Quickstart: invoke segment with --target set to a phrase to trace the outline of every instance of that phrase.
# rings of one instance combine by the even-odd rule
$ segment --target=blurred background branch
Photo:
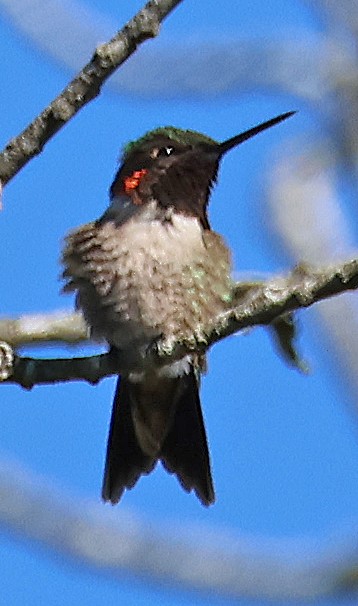
[[[54,554],[59,553],[90,569],[94,573],[119,578],[124,570],[159,583],[178,587],[182,590],[200,591],[208,596],[213,594],[225,598],[238,598],[245,596],[257,599],[288,601],[310,600],[326,597],[354,596],[357,585],[354,575],[358,568],[357,529],[350,534],[337,535],[322,539],[318,548],[316,541],[308,539],[290,540],[234,535],[223,529],[200,526],[185,526],[167,519],[158,524],[123,507],[112,509],[64,492],[49,479],[41,477],[11,461],[2,459],[0,463],[0,525],[4,531],[14,533],[21,541],[30,540],[39,543]]]
[[[0,340],[8,343],[15,348],[24,345],[34,345],[44,343],[63,342],[69,344],[76,344],[84,341],[89,338],[88,330],[84,321],[82,314],[78,312],[58,311],[49,313],[27,314],[17,318],[0,318]]]

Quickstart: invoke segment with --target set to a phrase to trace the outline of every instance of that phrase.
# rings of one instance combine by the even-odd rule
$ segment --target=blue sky
[[[193,495],[188,495],[160,467],[125,495],[119,507],[143,514],[146,518],[223,528],[238,536],[261,538],[312,538],[318,541],[343,529],[355,528],[358,517],[358,455],[357,432],[349,410],[354,402],[339,373],[339,365],[326,337],[320,333],[313,309],[300,314],[300,348],[314,371],[307,378],[292,370],[277,356],[266,330],[260,329],[228,339],[210,351],[209,372],[203,381],[202,398],[213,464],[217,504],[204,510]],[[202,131],[221,141],[283,111],[299,109],[299,115],[234,151],[224,160],[210,208],[212,227],[224,235],[232,250],[236,270],[268,273],[290,268],[290,260],[269,230],[262,207],[263,177],[279,147],[291,137],[319,132],[322,128],[313,115],[292,96],[253,90],[238,94],[178,98],[147,98],[106,87],[99,99],[90,104],[47,145],[42,155],[30,163],[6,188],[0,222],[0,247],[2,262],[1,315],[72,308],[72,299],[59,295],[59,257],[62,238],[70,228],[100,216],[107,203],[107,193],[122,144],[156,126],[170,124]],[[29,394],[14,386],[2,387],[2,422],[0,426],[0,456],[12,458],[70,492],[99,502],[104,453],[114,382],[107,379],[95,388],[82,383],[35,388]],[[118,580],[96,574],[5,532],[0,535],[0,596],[11,596],[11,604],[105,604],[120,599],[130,604],[170,604],[174,606],[222,603],[220,599],[156,586],[124,575]],[[190,40],[245,39],[254,34],[264,38],[286,35],[299,28],[302,37],[319,32],[323,26],[303,2],[273,0],[269,3],[225,0],[221,3],[187,0],[164,23],[161,38],[148,44],[164,49]],[[2,144],[16,134],[66,85],[71,72],[41,52],[10,24],[0,6],[0,49],[3,60],[0,104],[4,118],[0,123]],[[101,0],[82,0],[83,4],[102,12],[113,25],[113,32],[142,5],[136,0],[127,5],[110,0],[104,10]],[[82,349],[37,349],[39,355],[81,355]],[[239,603],[245,606],[252,602],[242,599]]]

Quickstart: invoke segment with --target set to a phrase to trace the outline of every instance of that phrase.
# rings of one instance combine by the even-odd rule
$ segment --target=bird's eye
[[[172,147],[167,147],[169,146],[165,147],[164,147],[159,150],[159,155],[169,156],[170,155],[174,152],[174,148]]]
[[[166,157],[174,153],[175,151],[174,147],[166,146],[159,148],[153,148],[150,154],[152,158],[165,157]]]

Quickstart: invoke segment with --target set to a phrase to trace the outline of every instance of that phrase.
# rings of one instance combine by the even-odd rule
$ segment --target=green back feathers
[[[123,149],[123,155],[126,156],[142,146],[146,142],[157,136],[167,137],[174,142],[176,142],[188,145],[196,145],[202,143],[213,144],[217,144],[217,142],[204,134],[191,130],[184,130],[169,126],[161,127],[148,132],[140,138],[125,145]]]

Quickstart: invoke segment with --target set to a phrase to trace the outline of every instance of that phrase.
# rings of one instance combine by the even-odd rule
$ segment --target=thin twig
[[[12,356],[4,343],[0,343],[0,382],[2,379],[7,383],[15,383],[26,389],[30,389],[35,385],[41,385],[80,380],[84,380],[94,385],[103,378],[114,374],[118,374],[119,370],[116,360],[110,353],[93,356],[84,357],[53,359],[40,359],[18,356],[12,352]],[[5,361],[1,359],[6,356]]]
[[[40,345],[44,343],[59,342],[64,342],[68,344],[75,344],[89,339],[89,332],[81,313],[75,312],[71,313],[62,311],[48,314],[34,314],[24,315],[18,318],[4,318],[0,319],[0,341],[4,341],[16,348],[22,345]]]
[[[98,95],[103,84],[114,71],[132,54],[142,42],[157,35],[159,31],[160,24],[169,13],[179,4],[182,0],[150,0],[110,41],[98,47],[91,60],[69,84],[22,133],[10,141],[0,155],[0,179],[4,186],[15,176],[26,163],[41,152],[47,141],[67,123],[82,107]]]

